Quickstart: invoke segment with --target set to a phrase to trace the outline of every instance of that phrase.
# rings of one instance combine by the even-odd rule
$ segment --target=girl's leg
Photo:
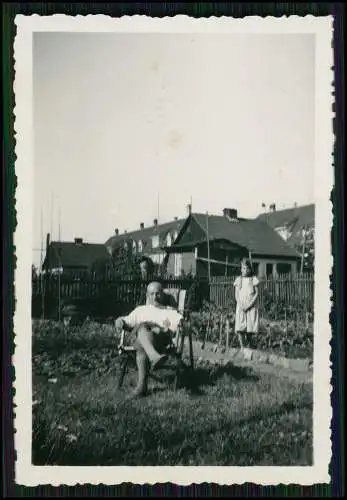
[[[246,336],[247,340],[247,346],[248,348],[252,348],[253,346],[252,344],[253,336],[251,332],[247,332]]]
[[[241,332],[237,332],[238,339],[240,344],[241,349],[245,348],[244,347],[243,333]]]

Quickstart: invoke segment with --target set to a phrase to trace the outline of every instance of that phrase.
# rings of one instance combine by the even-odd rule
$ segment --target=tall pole
[[[41,242],[40,263],[40,267],[41,287],[41,315],[43,320],[44,318],[44,285],[43,266],[44,259],[43,254],[44,250],[43,249],[43,210],[41,206]]]
[[[303,238],[303,244],[301,258],[301,262],[300,273],[303,274],[304,260],[305,253],[306,249],[306,226],[304,226],[303,231],[304,231]]]
[[[210,259],[210,250],[209,231],[209,225],[208,212],[206,212],[206,227],[207,245],[208,263],[208,277],[209,283],[210,285],[211,278]]]
[[[61,242],[61,209],[59,206],[59,220],[58,235],[58,241]]]
[[[158,225],[159,223],[160,207],[160,195],[158,191],[157,200],[157,213]]]
[[[54,234],[53,230],[54,222],[54,196],[52,192],[51,197],[51,205],[50,222],[50,234],[52,238],[52,241],[54,238]]]

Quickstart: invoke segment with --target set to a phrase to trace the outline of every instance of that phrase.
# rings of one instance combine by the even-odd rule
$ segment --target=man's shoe
[[[134,388],[136,389],[126,396],[127,401],[128,400],[139,399],[144,397],[147,395],[147,391],[142,389],[143,388]]]
[[[154,371],[160,368],[164,365],[168,358],[168,356],[166,355],[161,355],[151,363],[151,371]]]

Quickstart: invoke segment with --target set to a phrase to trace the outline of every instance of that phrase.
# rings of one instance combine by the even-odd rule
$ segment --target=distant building
[[[139,257],[144,256],[150,258],[153,263],[157,265],[161,265],[166,255],[165,247],[170,247],[176,239],[180,230],[184,223],[185,219],[179,219],[177,218],[170,222],[159,224],[157,219],[154,219],[153,224],[149,227],[145,227],[142,222],[139,229],[120,234],[118,229],[115,230],[115,234],[106,241],[105,245],[111,254],[116,247],[123,246],[127,251],[131,251],[133,255]]]
[[[208,275],[208,261],[210,261],[211,275],[233,275],[239,271],[241,257],[251,257],[257,275],[261,276],[270,275],[275,276],[279,274],[293,273],[297,271],[300,258],[298,252],[285,242],[271,226],[261,219],[245,219],[238,216],[237,210],[227,208],[223,210],[223,215],[208,215],[197,213],[191,213],[185,221],[174,243],[166,248],[167,253],[165,263],[168,273],[178,277],[183,273],[204,277]]]
[[[288,209],[278,210],[277,211],[274,205],[272,210],[266,213],[259,214],[257,218],[267,223],[289,244],[294,247],[297,247],[301,245],[303,241],[303,231],[310,232],[314,232],[315,222],[315,204],[308,204],[310,205],[297,206]]]
[[[71,274],[76,273],[90,272],[98,263],[105,262],[110,260],[110,255],[105,244],[85,243],[82,238],[75,238],[74,242],[64,242],[48,241],[47,250],[43,265],[43,270],[55,273]]]

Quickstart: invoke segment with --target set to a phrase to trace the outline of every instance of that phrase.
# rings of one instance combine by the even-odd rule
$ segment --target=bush
[[[117,356],[118,339],[113,325],[101,324],[87,320],[80,326],[70,326],[66,327],[56,322],[48,321],[33,321],[32,351],[32,362],[35,373],[52,377],[58,374],[71,375],[90,370],[102,373],[109,370]]]
[[[260,319],[259,333],[252,336],[252,346],[256,349],[276,352],[288,357],[313,357],[313,325],[311,322],[307,327],[304,321],[288,320],[276,320]],[[205,303],[201,311],[191,313],[190,318],[190,327],[192,331],[193,338],[199,341],[208,341],[226,346],[226,340],[227,334],[226,327],[227,319],[229,322],[229,347],[239,347],[239,341],[234,331],[235,321],[235,315],[233,311],[226,311],[212,304]]]

